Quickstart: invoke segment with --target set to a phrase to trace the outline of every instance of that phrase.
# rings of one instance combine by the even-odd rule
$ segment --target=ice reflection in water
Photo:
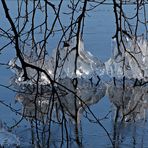
[[[116,116],[118,113],[118,117],[120,120],[129,121],[136,121],[141,119],[145,119],[146,117],[146,110],[148,106],[148,96],[147,87],[142,87],[138,86],[136,87],[128,86],[124,88],[121,86],[109,86],[108,91],[109,98],[112,103],[113,103],[116,109]]]
[[[79,144],[80,143],[79,134],[79,126],[81,122],[81,117],[83,114],[83,112],[88,112],[88,108],[92,105],[95,104],[100,101],[100,99],[104,97],[106,90],[106,85],[101,82],[96,86],[96,84],[94,84],[89,80],[81,79],[77,79],[78,81],[76,88],[74,84],[75,78],[73,81],[69,78],[64,78],[66,79],[59,80],[60,84],[70,89],[72,91],[70,92],[66,89],[62,87],[57,85],[56,90],[58,94],[52,92],[51,87],[47,85],[43,85],[39,86],[38,93],[36,93],[37,88],[35,87],[37,86],[29,85],[23,85],[20,87],[22,92],[16,95],[16,99],[23,105],[22,114],[25,117],[32,121],[37,123],[37,127],[41,130],[41,125],[45,126],[46,131],[49,131],[46,133],[46,137],[48,137],[50,132],[49,126],[51,126],[51,137],[50,141],[55,141],[58,143],[62,143],[64,139],[67,141],[75,141]],[[53,133],[55,129],[56,131],[58,127],[59,129],[58,133]],[[54,138],[52,136],[56,136],[54,135],[58,136]],[[38,131],[41,135],[42,132]],[[73,135],[76,134],[76,136]]]
[[[66,87],[72,91],[70,93],[69,90],[68,90],[60,86],[58,86],[56,87],[58,95],[58,97],[55,97],[54,100],[54,105],[55,103],[57,108],[59,108],[61,104],[68,115],[75,116],[75,110],[79,110],[78,111],[84,108],[89,105],[97,103],[102,97],[104,97],[106,90],[106,85],[101,82],[96,86],[95,84],[91,84],[93,83],[89,80],[87,81],[83,79],[77,79],[78,81],[77,87],[75,90],[74,83],[75,80],[68,79],[70,78],[66,78],[59,81],[61,85],[65,86]],[[53,97],[52,94],[53,93],[49,85],[43,85],[39,86],[40,90],[36,95],[36,86],[32,85],[23,85],[21,86],[22,90],[22,93],[18,93],[16,96],[16,99],[24,105],[26,111],[26,107],[28,107],[28,109],[32,107],[35,107],[34,104],[36,101],[36,105],[40,106],[41,109],[45,110],[41,112],[46,112],[46,109],[50,105],[52,97]]]
[[[148,94],[147,87],[142,87],[138,86],[134,87],[129,85],[124,88],[120,85],[116,86],[110,85],[108,88],[108,92],[107,94],[110,100],[113,105],[113,110],[112,108],[113,114],[113,129],[112,133],[114,145],[114,147],[121,147],[119,146],[128,147],[139,147],[143,146],[144,148],[147,144],[147,141],[145,141],[146,134],[147,128],[147,119],[148,99]]]
[[[16,99],[23,104],[23,108],[22,112],[23,116],[33,121],[40,121],[41,126],[41,122],[45,127],[50,125],[52,128],[51,133],[53,134],[51,137],[51,142],[55,142],[57,145],[66,138],[65,136],[62,140],[61,132],[56,133],[55,131],[62,128],[63,120],[66,120],[66,123],[68,135],[69,138],[67,140],[72,138],[77,144],[81,144],[80,143],[83,133],[79,132],[81,126],[81,120],[83,120],[83,116],[93,104],[99,104],[99,101],[106,95],[108,96],[110,101],[113,105],[112,111],[113,117],[112,119],[113,123],[113,132],[108,131],[112,139],[113,144],[115,147],[126,144],[131,137],[131,133],[126,137],[126,133],[129,133],[128,129],[135,130],[136,126],[139,126],[139,121],[143,121],[140,126],[142,127],[145,121],[146,117],[146,111],[148,104],[148,98],[147,87],[139,87],[127,86],[123,89],[122,85],[117,86],[105,84],[100,81],[97,87],[93,84],[92,84],[90,80],[87,81],[83,79],[78,79],[78,83],[77,88],[75,88],[73,80],[69,79],[70,78],[66,78],[59,81],[64,86],[68,87],[71,90],[75,92],[75,94],[64,89],[60,86],[56,87],[59,95],[59,99],[57,96],[53,98],[52,93],[50,87],[46,86],[47,85],[40,86],[40,91],[37,97],[35,91],[36,88],[31,85],[23,86],[25,93],[21,93],[17,94]],[[109,115],[102,120],[110,120]],[[95,124],[92,122],[90,121],[90,124]],[[64,137],[66,134],[64,130]],[[50,130],[47,127],[46,130]],[[137,136],[136,134],[132,136]],[[74,137],[74,133],[76,134]],[[140,139],[143,137],[139,137]]]

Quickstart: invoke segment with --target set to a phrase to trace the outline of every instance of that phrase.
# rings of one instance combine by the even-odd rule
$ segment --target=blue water
[[[97,8],[90,12],[86,18],[85,23],[84,34],[83,38],[86,49],[94,55],[104,62],[111,56],[112,52],[111,46],[112,38],[115,32],[115,22],[112,5],[103,5]],[[109,111],[112,111],[114,108],[107,95],[97,102],[97,103],[90,106],[91,110],[98,119],[102,119],[108,114],[107,118],[100,121],[112,138],[116,134],[115,138],[118,144],[114,147],[128,148],[133,147],[137,148],[142,147],[147,147],[148,143],[146,138],[148,135],[148,126],[145,120],[138,122],[127,123],[123,125],[119,123],[114,123],[114,113]],[[88,114],[89,118],[92,119],[92,122],[86,118],[85,113],[83,113],[80,118],[79,131],[78,135],[80,136],[82,147],[87,148],[98,148],[113,147],[104,129],[97,123],[93,123],[94,117],[90,114]],[[15,97],[16,93],[0,85],[0,101],[4,101],[4,103],[0,103],[0,120],[5,123],[10,127],[20,120],[22,117],[10,108],[14,108],[20,112],[23,110],[22,105],[18,102],[16,102]],[[20,136],[21,144],[25,147],[29,147],[31,134],[29,119],[24,119],[13,131],[19,138]],[[13,74],[7,66],[0,66],[0,84],[5,85],[10,85],[10,79]],[[54,144],[57,145],[62,142],[59,135],[61,128],[58,126],[53,126],[52,132],[53,132],[52,136],[51,147],[54,147]],[[7,50],[3,51],[0,57],[0,61],[6,63],[15,55],[15,52],[10,45]],[[76,127],[76,123],[69,123],[68,130],[71,131],[71,138],[72,136],[70,147],[73,148],[81,147],[73,140],[76,136],[74,131]],[[59,34],[57,33],[49,42],[48,46],[50,55],[53,48],[56,48],[57,42],[58,44]],[[5,28],[9,28],[7,24],[7,20],[5,19],[1,3],[0,4],[0,26]],[[12,16],[16,14],[16,1],[10,0],[8,4],[11,12]],[[67,17],[63,15],[62,21],[66,23],[68,21]],[[8,42],[0,38],[0,44],[3,45]],[[66,1],[62,11],[64,12],[66,5]],[[42,19],[39,13],[38,15],[38,20]],[[63,146],[66,147],[65,140]],[[40,38],[39,36],[36,38]]]

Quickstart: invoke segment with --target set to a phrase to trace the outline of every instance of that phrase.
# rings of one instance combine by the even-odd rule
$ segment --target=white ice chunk
[[[148,76],[148,42],[142,37],[133,38],[132,39],[128,38],[125,39],[124,45],[123,47],[122,43],[118,50],[115,38],[113,41],[113,54],[111,58],[106,62],[105,61],[106,73],[112,77],[121,78],[125,77],[130,79],[134,78],[135,79],[142,80],[140,79],[147,80]],[[119,50],[121,51],[118,51]]]

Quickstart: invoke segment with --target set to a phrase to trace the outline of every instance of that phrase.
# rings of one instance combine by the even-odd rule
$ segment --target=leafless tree
[[[58,147],[68,146],[69,148],[72,141],[76,142],[79,147],[82,147],[82,141],[81,132],[80,114],[85,112],[86,118],[90,121],[96,123],[103,128],[113,146],[115,145],[109,133],[98,118],[95,115],[89,107],[91,101],[84,101],[79,95],[77,91],[79,78],[75,78],[71,80],[68,79],[66,85],[62,81],[58,69],[62,70],[69,53],[75,51],[74,64],[74,73],[76,74],[78,67],[79,48],[80,42],[83,37],[85,24],[85,19],[89,13],[92,10],[103,5],[111,5],[114,11],[116,31],[112,39],[116,39],[116,43],[118,51],[115,57],[122,56],[124,67],[126,70],[126,60],[123,54],[128,53],[137,64],[142,73],[144,72],[135,55],[127,50],[127,38],[136,42],[137,38],[142,35],[147,41],[148,35],[147,27],[148,19],[146,10],[148,1],[144,0],[138,0],[134,1],[130,0],[113,0],[109,1],[105,0],[66,0],[68,1],[61,0],[54,2],[47,0],[15,0],[17,11],[13,16],[11,12],[13,8],[10,8],[6,0],[1,0],[2,5],[6,20],[6,26],[0,26],[0,38],[8,42],[0,47],[0,52],[2,53],[6,50],[12,48],[16,54],[11,64],[24,83],[20,84],[18,89],[14,90],[18,92],[16,98],[18,100],[23,103],[23,110],[20,114],[29,121],[32,131],[32,144],[37,145],[37,147],[48,147],[51,145],[57,146],[52,137],[54,135],[53,126],[58,125],[60,128],[59,136],[62,140],[58,143]],[[52,40],[56,40],[55,64],[53,68],[53,75],[50,75],[46,63],[49,56],[47,53],[51,48]],[[64,58],[61,54],[61,49],[70,47],[70,41],[74,38],[76,38],[76,44],[70,52],[68,50]],[[70,128],[69,123],[70,119],[70,123],[75,122],[74,126],[75,132],[75,137],[74,140],[68,128]],[[134,12],[131,16],[127,11],[126,5],[130,5]],[[47,79],[49,83],[45,85],[41,85],[43,75]],[[93,120],[89,119],[87,114],[92,114]],[[73,108],[67,104],[65,103],[73,103]],[[100,79],[95,86],[95,87],[99,87]],[[71,102],[68,102],[65,97],[69,97]],[[0,63],[4,65],[10,66],[8,63]],[[15,61],[19,61],[20,65],[17,65]],[[94,86],[91,81],[88,85]],[[101,97],[104,97],[105,88]],[[12,107],[2,102],[5,106]],[[103,118],[103,119],[107,118],[108,114]],[[97,96],[99,98],[96,102],[102,99]],[[144,31],[141,31],[141,25]],[[13,112],[17,112],[14,108]],[[125,77],[122,78],[125,82]],[[124,82],[122,87],[125,87]],[[63,13],[63,6],[65,10]],[[9,89],[13,88],[11,85]],[[19,121],[15,126],[19,124]]]

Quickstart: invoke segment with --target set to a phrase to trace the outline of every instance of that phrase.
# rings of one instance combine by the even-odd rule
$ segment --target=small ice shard
[[[19,146],[20,144],[20,143],[19,139],[16,137],[17,136],[3,129],[1,129],[0,132],[0,145],[3,146],[10,146],[8,147],[12,146],[11,147],[15,146]]]
[[[8,64],[12,71],[13,72],[18,75],[19,74],[23,71],[22,70],[21,65],[17,58],[13,58],[15,59],[10,60]]]
[[[22,78],[23,74],[23,71],[21,67],[21,63],[19,62],[18,58],[14,57],[16,58],[10,60],[8,64],[9,66],[9,67],[14,74],[15,72],[15,76],[13,78],[13,82],[17,84],[18,84],[24,80],[23,76]]]
[[[2,122],[0,122],[0,147],[15,147],[20,146],[20,141],[18,137],[14,134],[8,131],[4,126]]]

